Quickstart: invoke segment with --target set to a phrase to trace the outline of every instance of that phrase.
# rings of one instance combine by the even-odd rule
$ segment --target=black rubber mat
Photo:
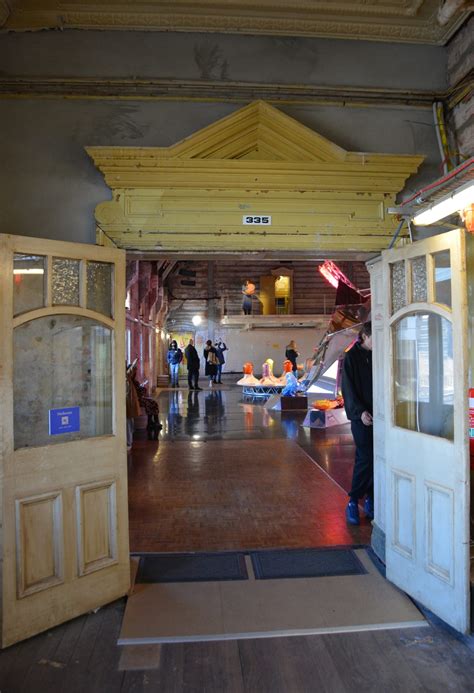
[[[188,582],[207,581],[242,580],[248,579],[244,553],[227,552],[225,553],[199,553],[149,554],[141,555],[136,581],[138,583]]]
[[[271,550],[250,553],[256,579],[268,579],[291,578],[337,576],[365,574],[367,572],[352,549],[305,549]]]

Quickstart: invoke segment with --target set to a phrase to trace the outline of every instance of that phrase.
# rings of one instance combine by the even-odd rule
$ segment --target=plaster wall
[[[61,32],[45,32],[0,35],[0,63],[3,75],[116,77],[198,79],[330,85],[343,85],[437,90],[446,88],[446,52],[443,47],[344,40],[232,35],[153,32],[67,31]]]
[[[146,77],[184,79],[235,80],[282,83],[435,89],[445,88],[445,49],[439,47],[345,41],[240,36],[154,33],[69,31],[0,35],[0,75],[28,77]],[[88,145],[131,146],[168,146],[243,106],[232,102],[232,89],[229,85],[228,101],[224,102],[38,98],[0,99],[0,130],[3,139],[0,175],[0,232],[93,243],[95,239],[94,209],[99,202],[110,199],[110,192],[83,148]],[[441,164],[430,110],[397,106],[363,108],[316,104],[290,105],[279,106],[283,111],[343,147],[355,151],[424,154],[427,158],[419,173],[407,182],[406,195],[439,175]]]
[[[304,366],[307,359],[312,357],[321,339],[325,333],[325,329],[309,328],[269,328],[249,330],[225,327],[217,327],[215,342],[219,339],[223,340],[228,348],[224,355],[226,360],[224,371],[242,374],[243,363],[250,360],[254,365],[254,372],[257,376],[261,376],[262,364],[269,358],[274,359],[274,374],[279,377],[282,373],[285,356],[286,345],[294,338],[299,353],[298,364]],[[204,375],[204,362],[202,354],[205,343],[209,336],[206,331],[199,331],[195,333],[197,347],[201,361],[200,375]]]

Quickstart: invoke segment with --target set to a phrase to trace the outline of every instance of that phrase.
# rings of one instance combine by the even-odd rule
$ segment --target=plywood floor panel
[[[424,617],[409,599],[381,576],[364,550],[358,550],[357,555],[368,572],[364,575],[333,577],[186,583],[138,584],[128,601],[119,641],[123,645],[145,643],[184,642],[354,631],[368,629],[421,626],[426,623]]]

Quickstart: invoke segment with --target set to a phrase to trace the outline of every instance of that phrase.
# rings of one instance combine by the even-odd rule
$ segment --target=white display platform
[[[321,429],[337,425],[341,425],[346,423],[349,421],[346,415],[344,408],[339,408],[337,409],[332,409],[324,411],[313,409],[308,410],[302,426]]]

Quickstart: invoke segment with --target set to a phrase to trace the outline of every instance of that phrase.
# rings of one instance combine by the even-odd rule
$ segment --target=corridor
[[[324,431],[301,427],[305,412],[274,412],[265,410],[263,402],[243,400],[240,387],[231,385],[232,376],[228,376],[227,385],[198,392],[183,389],[162,391],[159,396],[160,416],[163,428],[158,441],[148,441],[144,432],[137,432],[129,463],[130,552],[193,551],[268,548],[303,548],[329,546],[370,544],[370,522],[364,519],[359,527],[349,527],[345,521],[346,492],[350,483],[354,451],[349,424]]]

